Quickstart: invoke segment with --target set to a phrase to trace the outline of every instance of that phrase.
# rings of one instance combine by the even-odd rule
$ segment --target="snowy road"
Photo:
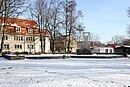
[[[125,58],[123,59],[78,59],[74,58],[76,59],[53,59],[33,60],[27,60],[29,59],[21,60],[11,60],[0,59],[0,87],[126,87],[130,86],[130,59]]]

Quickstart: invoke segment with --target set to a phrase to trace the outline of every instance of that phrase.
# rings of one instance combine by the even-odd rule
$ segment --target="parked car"
[[[6,54],[11,54],[11,52],[9,51],[4,51],[3,53],[2,51],[2,56],[4,56]]]
[[[80,49],[77,49],[76,51],[77,55],[82,55],[80,54],[86,55],[84,54],[88,55],[86,54],[92,54],[91,51],[91,50],[84,48]]]

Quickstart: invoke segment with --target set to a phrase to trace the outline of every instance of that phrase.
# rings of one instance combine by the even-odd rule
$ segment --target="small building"
[[[130,54],[130,46],[124,45],[120,45],[122,46],[115,46],[114,49],[116,53],[126,53]]]
[[[58,51],[60,53],[65,53],[65,50],[67,53],[67,49],[69,41],[69,35],[61,35],[63,34],[59,35],[60,36],[56,37],[56,42],[55,40],[56,44],[55,42],[55,48],[56,50],[54,51]],[[70,42],[69,46],[70,44],[69,49],[71,53],[76,53],[77,47],[77,42],[73,35],[71,33],[70,38]]]
[[[76,53],[77,47],[77,41],[75,37],[71,34],[70,37],[70,49],[71,53]],[[67,43],[66,43],[68,47],[69,39],[69,35],[66,36]],[[67,47],[66,46],[66,48],[67,48]]]
[[[92,52],[95,53],[114,53],[114,49],[111,47],[97,47],[95,48],[94,48]]]

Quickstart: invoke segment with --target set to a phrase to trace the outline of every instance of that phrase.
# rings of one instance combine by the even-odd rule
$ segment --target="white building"
[[[15,18],[9,18],[8,21],[6,29],[5,36],[3,51],[19,52],[27,52],[36,53],[41,52],[41,46],[40,35],[39,31],[37,27],[38,26],[36,22],[32,20],[27,20]],[[44,30],[43,29],[44,35],[41,36],[44,38],[43,42],[43,46],[45,42],[45,46],[42,47],[45,47],[45,53],[49,53],[50,51],[50,39],[49,41],[50,36],[48,30]],[[0,33],[0,41],[1,43],[2,35],[2,29],[3,27],[1,22],[0,25],[1,23],[0,28],[1,26],[0,30],[1,28]]]
[[[93,49],[93,53],[114,53],[114,49],[111,47],[97,47]]]

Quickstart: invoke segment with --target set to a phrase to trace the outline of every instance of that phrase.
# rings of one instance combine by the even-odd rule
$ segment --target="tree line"
[[[2,53],[4,41],[5,31],[7,25],[7,21],[8,17],[18,17],[24,14],[27,14],[27,17],[32,20],[34,20],[37,22],[39,31],[40,33],[41,49],[41,53],[45,53],[45,44],[44,42],[45,38],[44,34],[45,35],[44,29],[46,29],[49,31],[50,35],[51,49],[52,53],[55,53],[55,44],[56,38],[58,33],[60,33],[64,35],[69,36],[68,42],[66,38],[65,47],[65,52],[70,52],[70,36],[73,35],[79,39],[80,39],[81,35],[85,28],[80,20],[83,16],[83,14],[81,10],[77,10],[77,5],[76,0],[34,0],[32,3],[32,0],[0,0],[0,13],[1,25],[3,25],[2,34],[1,46],[0,53]],[[28,3],[30,4],[27,4]]]

